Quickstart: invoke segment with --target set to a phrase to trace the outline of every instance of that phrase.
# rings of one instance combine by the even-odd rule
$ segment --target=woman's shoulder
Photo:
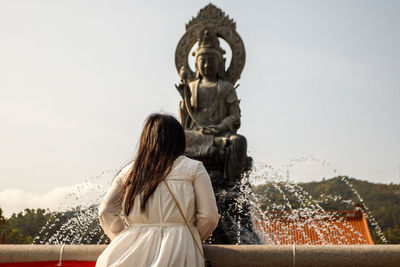
[[[130,162],[120,169],[120,171],[116,174],[115,179],[117,182],[123,184],[127,178],[131,169],[132,169],[133,163],[133,161]]]
[[[174,163],[174,166],[168,178],[176,178],[189,179],[193,180],[194,177],[198,171],[199,167],[203,165],[201,161],[195,160],[188,157],[184,155],[178,157]]]
[[[178,158],[179,160],[180,158],[181,163],[182,163],[187,166],[194,167],[198,167],[196,166],[202,165],[202,162],[188,157],[184,155],[183,155]]]

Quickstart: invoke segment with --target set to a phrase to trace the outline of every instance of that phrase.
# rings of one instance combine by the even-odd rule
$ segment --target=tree
[[[1,208],[0,209],[0,244],[4,243],[5,239],[6,225],[7,222],[5,217],[3,216],[3,212]]]
[[[2,229],[2,242],[10,244],[31,244],[34,240],[34,239],[38,234],[41,229],[45,224],[49,217],[44,209],[25,209],[24,211],[17,214],[14,213],[5,223]]]

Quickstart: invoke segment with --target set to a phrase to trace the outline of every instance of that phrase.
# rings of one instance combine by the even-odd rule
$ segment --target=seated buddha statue
[[[183,67],[180,72],[181,83],[177,88],[182,97],[180,104],[179,113],[180,120],[185,130],[186,138],[186,156],[202,161],[209,172],[213,182],[223,183],[239,181],[243,173],[251,166],[251,159],[247,157],[247,143],[245,138],[237,133],[240,123],[240,112],[239,101],[235,89],[231,83],[223,79],[225,70],[224,50],[220,47],[218,37],[209,29],[205,29],[199,36],[197,48],[193,54],[195,58],[196,79],[190,83],[186,83],[187,72]]]

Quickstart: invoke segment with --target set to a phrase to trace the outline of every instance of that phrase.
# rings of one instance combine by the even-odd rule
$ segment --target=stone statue
[[[194,53],[195,58],[196,78],[193,82],[187,83],[187,72],[183,66],[180,72],[182,82],[177,88],[182,97],[179,110],[180,120],[185,130],[187,141],[187,147],[186,154],[190,157],[202,160],[210,170],[210,175],[215,183],[228,183],[240,180],[241,176],[249,167],[249,160],[247,156],[247,143],[244,137],[236,133],[240,125],[240,112],[239,101],[235,89],[231,83],[223,79],[225,68],[223,55],[225,51],[220,47],[218,38],[211,28],[205,28],[200,34],[198,41],[198,47]],[[218,170],[217,166],[222,166],[222,170]]]
[[[242,179],[251,168],[251,158],[247,156],[247,143],[245,137],[236,133],[240,126],[240,101],[237,97],[235,83],[239,79],[245,63],[245,52],[242,40],[236,31],[236,24],[224,12],[210,3],[197,14],[186,26],[186,32],[180,40],[175,53],[175,63],[182,83],[175,85],[182,98],[179,108],[180,120],[185,130],[187,146],[185,154],[189,157],[202,161],[211,177],[218,207],[222,217],[209,242],[227,244],[252,243],[260,243],[260,240],[253,230],[249,202],[245,194],[251,191],[251,186]],[[229,44],[232,54],[230,65],[225,69],[225,52],[220,46],[219,37]],[[195,61],[195,70],[190,69],[188,62],[189,54],[197,41],[198,45],[193,54]]]

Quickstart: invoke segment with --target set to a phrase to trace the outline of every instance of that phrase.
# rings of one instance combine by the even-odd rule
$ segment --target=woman
[[[185,149],[185,136],[183,128],[177,120],[170,115],[160,114],[151,114],[146,121],[141,136],[136,159],[120,171],[114,180],[99,208],[99,217],[101,226],[112,241],[98,259],[96,266],[204,266],[201,248],[201,241],[206,240],[216,227],[220,216],[218,213],[214,194],[209,176],[202,163],[183,156]],[[172,194],[182,209],[191,231],[191,233],[176,203]],[[126,228],[120,216],[122,210],[128,225]]]

